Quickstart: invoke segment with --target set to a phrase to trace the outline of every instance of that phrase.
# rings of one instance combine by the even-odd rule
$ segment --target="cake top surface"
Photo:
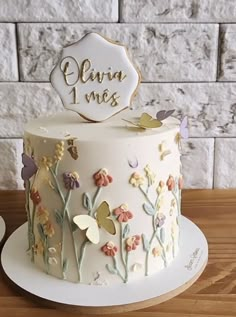
[[[161,127],[152,129],[139,129],[126,121],[136,122],[140,117],[144,111],[141,109],[139,110],[125,110],[103,122],[91,123],[84,119],[74,112],[70,111],[66,111],[49,116],[38,118],[30,121],[25,127],[25,132],[37,136],[45,138],[53,138],[61,140],[71,138],[77,138],[84,141],[89,140],[99,141],[111,139],[134,138],[162,134],[174,129],[179,132],[179,120],[172,117],[165,119]],[[155,116],[154,112],[149,110],[148,113],[154,117]]]

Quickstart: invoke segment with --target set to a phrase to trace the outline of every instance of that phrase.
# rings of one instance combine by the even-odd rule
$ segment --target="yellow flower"
[[[54,157],[55,161],[56,162],[61,160],[64,154],[64,141],[61,141],[57,143],[56,146]]]
[[[162,248],[158,246],[157,246],[153,248],[152,251],[153,256],[156,257],[160,256],[162,252]]]
[[[178,231],[178,226],[176,222],[177,221],[172,221],[171,226],[171,233],[173,237],[175,237]]]
[[[47,222],[49,218],[49,214],[46,208],[45,208],[41,206],[39,206],[37,211],[37,215],[36,213],[39,223],[43,225]]]
[[[46,168],[47,172],[51,166],[52,168],[53,163],[52,158],[44,156],[41,158],[41,163],[44,168]]]
[[[163,181],[160,181],[158,187],[156,189],[157,193],[160,195],[163,190],[164,190],[165,184]]]
[[[38,255],[42,255],[44,250],[44,248],[42,240],[40,239],[33,247],[34,252],[36,255],[40,254]]]
[[[55,231],[51,222],[49,221],[47,221],[44,225],[44,234],[47,236],[51,238],[55,233]]]
[[[144,170],[146,174],[147,179],[148,177],[148,181],[149,185],[150,185],[154,184],[156,176],[151,170],[149,166],[150,165],[146,165],[146,168],[145,166]]]
[[[144,184],[144,180],[143,176],[136,172],[134,172],[131,176],[129,181],[131,185],[134,185],[132,186],[137,187]]]

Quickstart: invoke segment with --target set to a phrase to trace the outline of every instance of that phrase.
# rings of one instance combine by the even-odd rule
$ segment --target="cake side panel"
[[[50,274],[69,281],[100,285],[109,285],[115,283],[132,281],[157,272],[169,264],[178,252],[179,227],[178,220],[180,213],[181,190],[182,186],[181,169],[179,145],[177,140],[179,129],[175,127],[169,131],[160,135],[139,135],[135,138],[111,141],[99,140],[85,142],[73,138],[61,141],[53,139],[39,137],[26,133],[24,139],[26,154],[33,159],[38,169],[36,173],[30,178],[28,191],[30,228],[29,226],[29,243],[32,261],[43,270]]]

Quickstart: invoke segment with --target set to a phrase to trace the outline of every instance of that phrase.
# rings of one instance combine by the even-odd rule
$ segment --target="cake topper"
[[[66,109],[75,111],[83,117],[91,121],[99,122],[107,119],[129,106],[132,98],[136,91],[140,80],[140,75],[128,57],[126,49],[123,45],[113,42],[96,33],[89,33],[77,42],[64,48],[58,63],[52,71],[50,79],[53,86],[58,93]]]

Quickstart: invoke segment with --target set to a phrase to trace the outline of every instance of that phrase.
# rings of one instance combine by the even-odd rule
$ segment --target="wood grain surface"
[[[209,261],[205,270],[197,282],[182,294],[164,303],[137,311],[121,314],[115,314],[112,316],[137,317],[213,317],[236,317],[236,190],[190,190],[183,193],[183,202],[182,213],[198,225],[206,236],[209,244]],[[45,307],[37,302],[33,299],[21,293],[7,281],[1,267],[0,270],[0,316],[5,317],[14,316],[25,317],[29,316],[44,317],[48,316],[53,317],[58,317],[75,316],[76,313],[63,311]],[[24,209],[24,196],[23,192],[17,191],[2,191],[0,194],[0,214],[5,220],[7,227],[7,237],[20,225],[26,221]],[[98,316],[102,316],[98,309]],[[86,316],[82,314],[76,314],[80,316]]]

